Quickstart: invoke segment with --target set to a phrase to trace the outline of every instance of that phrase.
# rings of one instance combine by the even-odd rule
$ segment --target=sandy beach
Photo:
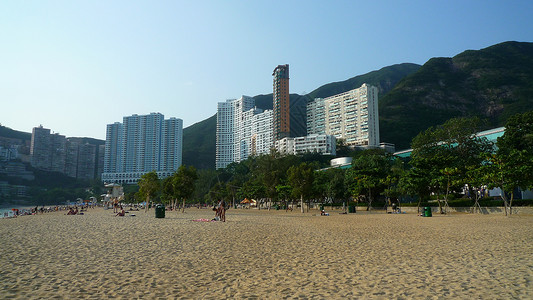
[[[156,219],[154,210],[135,212],[135,217],[115,217],[111,210],[90,209],[85,215],[68,216],[62,212],[0,220],[0,299],[76,299],[80,298],[97,299],[121,298],[126,299],[201,299],[309,299],[367,298],[386,299],[448,299],[452,298],[493,299],[533,299],[533,216],[473,215],[463,214],[435,215],[431,218],[418,217],[414,214],[393,214],[359,212],[343,216],[335,212],[326,217],[315,211],[308,213],[258,210],[228,210],[226,222],[195,222],[191,220],[202,218],[212,219],[213,211],[205,209],[188,209],[185,213],[167,212],[165,219]]]

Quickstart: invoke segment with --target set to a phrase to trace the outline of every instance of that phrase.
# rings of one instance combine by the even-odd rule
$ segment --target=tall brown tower
[[[274,129],[273,138],[274,142],[290,135],[290,109],[289,86],[289,64],[279,65],[274,69],[273,74],[273,124]]]

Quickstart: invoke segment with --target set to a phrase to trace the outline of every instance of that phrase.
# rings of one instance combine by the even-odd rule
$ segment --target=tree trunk
[[[511,192],[511,198],[509,202],[509,216],[513,215],[512,214],[512,204],[514,197],[514,192],[515,191]]]
[[[371,210],[372,200],[372,195],[370,187],[369,190],[369,197],[368,202],[367,211],[370,211]]]
[[[185,211],[185,198],[183,198],[183,200],[182,213],[186,212]]]
[[[447,205],[448,207],[448,196],[449,194],[450,180],[448,175],[448,180],[446,192],[444,200],[445,204],[444,210],[445,209],[444,213],[446,214],[447,213],[446,208]]]
[[[507,197],[503,188],[502,186],[501,191],[501,195],[502,199],[504,202],[504,206],[505,216],[509,215],[508,214],[507,211],[508,207],[508,204]]]
[[[149,206],[150,198],[148,195],[146,198],[145,212],[147,213],[149,209]]]
[[[300,201],[301,209],[301,213],[302,213],[306,212],[304,211],[303,200],[303,195],[301,195]]]

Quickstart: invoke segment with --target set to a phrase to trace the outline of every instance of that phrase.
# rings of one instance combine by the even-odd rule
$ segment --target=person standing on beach
[[[219,203],[219,216],[221,221],[224,222],[225,222],[226,203],[225,202],[222,198]]]
[[[118,198],[114,198],[113,205],[114,209],[114,213],[118,213],[118,208],[119,210],[118,203]]]

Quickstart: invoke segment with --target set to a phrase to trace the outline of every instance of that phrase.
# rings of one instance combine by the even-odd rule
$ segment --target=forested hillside
[[[517,113],[533,110],[533,43],[506,42],[476,51],[466,51],[452,58],[432,58],[416,72],[400,81],[389,93],[380,98],[379,103],[381,141],[396,143],[397,149],[408,148],[413,137],[423,130],[442,123],[453,117],[466,117],[477,116],[484,121],[483,129],[503,126],[509,117]]]

